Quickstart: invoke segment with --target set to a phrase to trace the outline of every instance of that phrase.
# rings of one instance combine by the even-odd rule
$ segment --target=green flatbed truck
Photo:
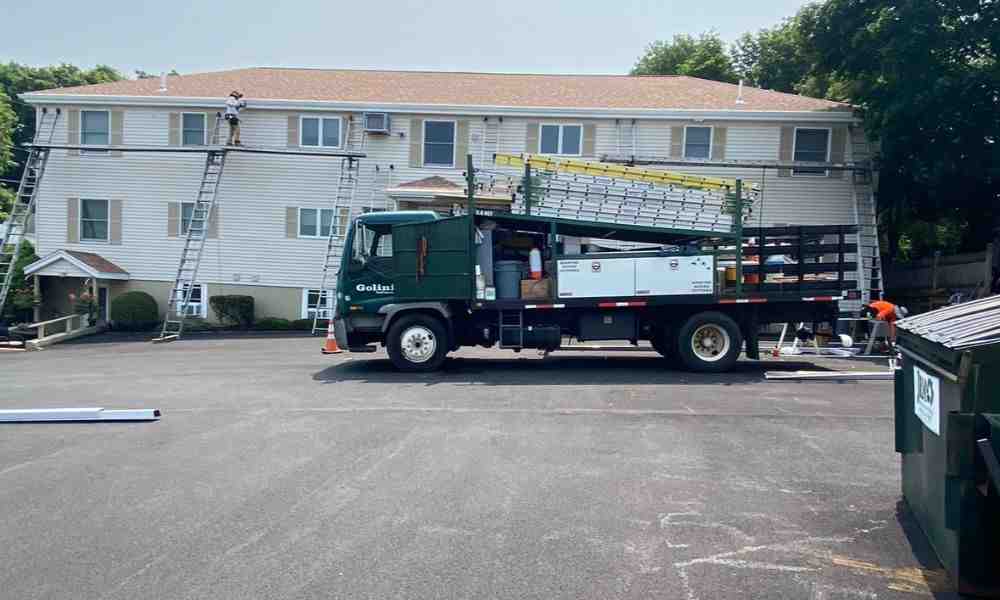
[[[844,258],[857,250],[847,238],[857,232],[856,226],[737,227],[733,233],[708,233],[701,231],[592,222],[535,215],[477,211],[471,196],[466,215],[444,218],[431,211],[374,212],[355,218],[348,232],[338,277],[334,327],[338,345],[354,352],[370,352],[382,343],[398,370],[431,371],[440,368],[449,352],[464,346],[556,350],[564,339],[647,341],[666,358],[694,371],[721,372],[731,369],[744,349],[748,358],[759,358],[758,334],[763,324],[796,322],[835,323],[839,300],[857,296],[857,282],[848,278],[858,267]],[[541,296],[519,297],[494,285],[477,284],[477,264],[484,279],[492,279],[494,259],[525,259],[530,248],[542,251],[547,279]],[[641,246],[631,251],[609,251],[599,246],[606,239]],[[588,239],[590,248],[568,243]]]

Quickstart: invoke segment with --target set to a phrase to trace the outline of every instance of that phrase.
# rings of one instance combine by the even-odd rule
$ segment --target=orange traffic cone
[[[335,336],[334,322],[332,319],[329,321],[327,334],[324,346],[321,351],[323,355],[334,354],[338,354],[344,352],[339,347],[336,341]]]

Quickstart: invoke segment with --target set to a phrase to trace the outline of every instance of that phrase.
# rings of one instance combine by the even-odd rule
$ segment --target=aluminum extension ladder
[[[320,314],[328,304],[332,304],[328,320],[333,318],[332,313],[336,305],[336,284],[338,277],[340,260],[342,256],[345,240],[352,220],[355,195],[360,169],[357,159],[349,157],[342,159],[338,181],[333,203],[333,212],[328,235],[321,281],[316,305],[307,307],[314,308],[312,328],[312,333],[326,332],[326,328],[320,325]],[[322,226],[322,219],[319,217],[317,225]],[[329,302],[328,298],[334,298],[333,303]]]
[[[12,283],[16,262],[30,222],[33,216],[38,192],[50,152],[49,147],[31,147],[8,220],[0,244],[0,314],[2,314]],[[36,128],[34,140],[51,143],[55,129],[61,114],[61,109],[57,108],[52,112],[43,106]]]
[[[176,276],[168,299],[167,310],[160,336],[152,341],[157,342],[167,342],[176,340],[181,336],[195,285],[202,255],[216,203],[220,181],[223,173],[227,150],[225,148],[208,150],[199,188],[189,221],[185,221],[181,213],[182,229],[186,223],[185,241],[181,254]],[[211,142],[213,146],[218,144],[222,117],[217,112],[216,121]],[[201,298],[204,303],[208,298]]]

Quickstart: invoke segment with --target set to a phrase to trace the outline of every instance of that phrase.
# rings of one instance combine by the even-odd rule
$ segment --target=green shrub
[[[272,330],[283,331],[293,329],[293,323],[286,319],[271,317],[265,317],[255,322],[253,328],[257,330]]]
[[[313,324],[313,319],[299,319],[292,321],[292,329],[295,330],[311,331]],[[317,324],[319,327],[326,328],[328,323],[327,319],[320,319]]]
[[[115,328],[130,331],[145,331],[153,328],[158,322],[158,308],[155,299],[148,293],[141,291],[131,291],[118,296],[111,302],[110,311],[110,316]]]
[[[235,325],[247,329],[253,325],[254,319],[254,300],[252,296],[244,295],[221,295],[211,297],[209,303],[221,324],[228,325]]]

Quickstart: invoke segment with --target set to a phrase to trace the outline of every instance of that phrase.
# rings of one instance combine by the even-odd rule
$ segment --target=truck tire
[[[406,372],[427,372],[439,369],[443,363],[449,350],[448,336],[445,327],[438,318],[424,314],[403,315],[391,325],[388,331],[386,347],[391,361],[398,370]]]
[[[677,337],[677,354],[688,369],[699,372],[723,372],[732,368],[739,356],[742,346],[742,336],[738,325],[731,317],[719,312],[710,311],[696,314],[691,317],[680,327]]]

